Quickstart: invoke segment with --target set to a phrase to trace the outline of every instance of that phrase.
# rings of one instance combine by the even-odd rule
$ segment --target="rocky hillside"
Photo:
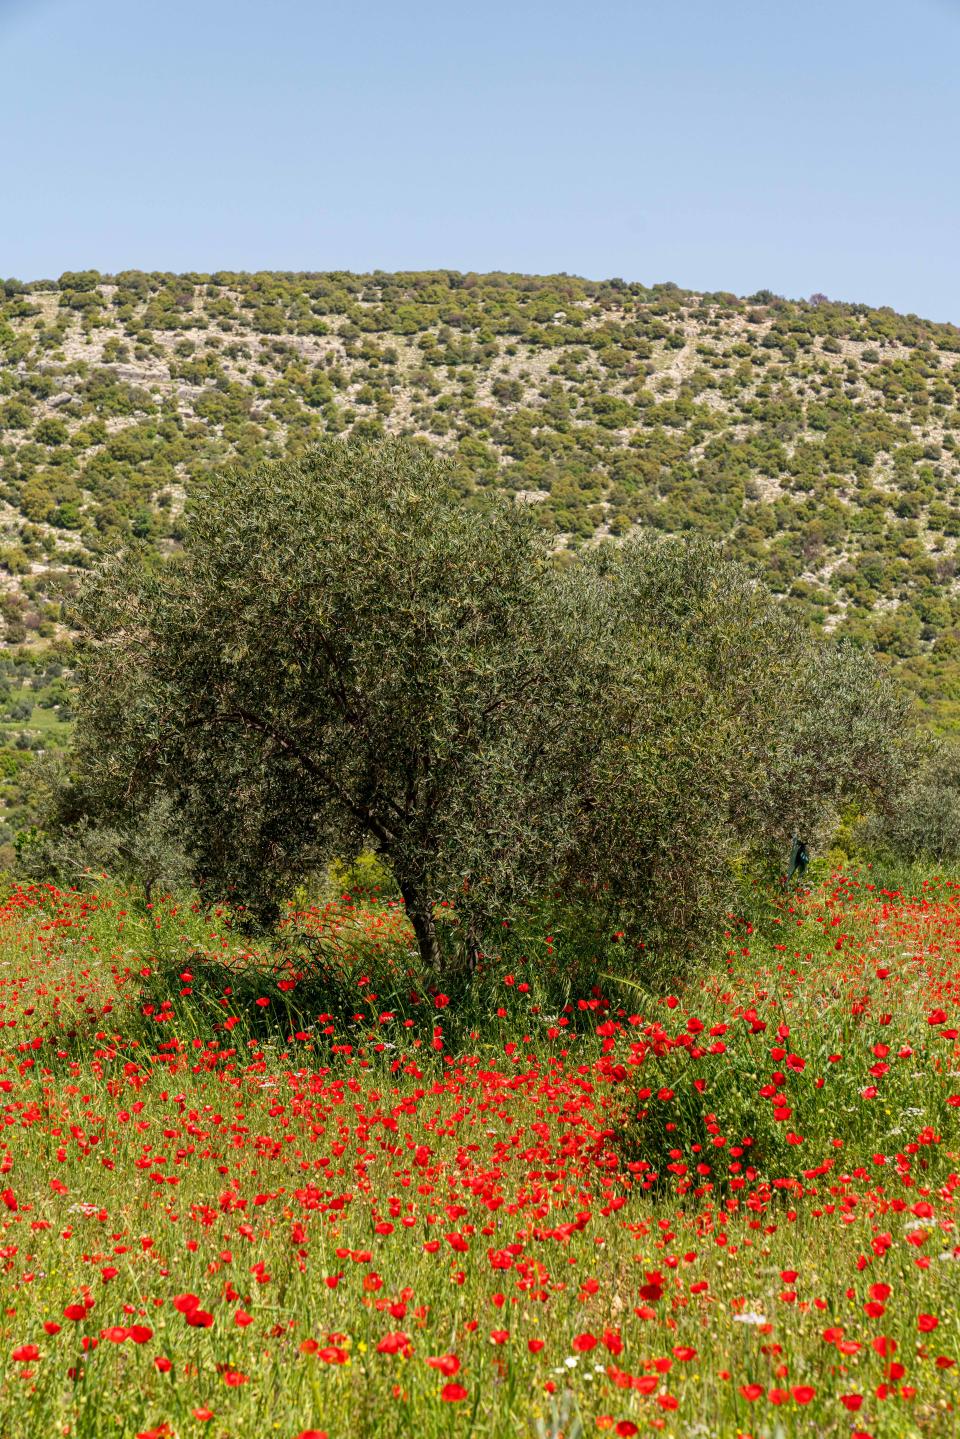
[[[329,433],[421,435],[452,455],[466,502],[477,503],[498,487],[533,505],[559,546],[576,547],[641,526],[722,537],[819,625],[877,644],[945,728],[960,723],[960,329],[820,297],[793,303],[763,291],[747,299],[611,281],[491,274],[81,274],[30,283],[5,282],[0,309],[0,608],[8,645],[56,634],[74,575],[133,534],[164,550],[175,546],[191,483],[225,461],[247,464]]]

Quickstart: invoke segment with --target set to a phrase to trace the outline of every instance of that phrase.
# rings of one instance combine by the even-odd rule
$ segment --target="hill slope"
[[[0,605],[7,643],[55,633],[70,576],[135,533],[162,548],[175,546],[189,482],[227,460],[249,462],[332,432],[400,432],[424,436],[453,455],[466,500],[500,487],[533,504],[559,544],[575,546],[640,525],[721,536],[818,624],[876,643],[944,725],[960,724],[960,491],[960,329],[856,305],[785,301],[763,291],[750,299],[571,277],[437,274],[82,274],[24,285],[8,280],[0,306]]]

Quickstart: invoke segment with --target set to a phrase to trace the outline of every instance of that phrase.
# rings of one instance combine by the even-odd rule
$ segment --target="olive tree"
[[[955,742],[930,739],[924,758],[909,783],[904,786],[887,812],[871,814],[859,828],[856,841],[869,850],[908,861],[923,860],[936,863],[955,863],[960,856],[960,746]]]
[[[572,893],[611,906],[623,924],[650,942],[692,951],[730,900],[732,876],[739,865],[782,874],[793,833],[812,841],[825,837],[844,802],[890,807],[915,757],[906,703],[868,653],[815,638],[750,571],[708,541],[667,539],[644,535],[601,553],[590,566],[606,597],[620,660],[603,699],[602,738],[581,788],[576,842],[563,858],[566,882]]]
[[[401,890],[424,964],[436,973],[444,959],[436,903],[451,900],[460,957],[485,926],[551,894],[613,914],[638,937],[690,948],[723,910],[737,864],[785,853],[794,831],[809,839],[846,800],[886,804],[908,763],[904,707],[868,655],[815,641],[752,574],[711,544],[644,537],[558,565],[528,508],[504,503],[482,511],[461,502],[447,466],[419,443],[331,441],[298,458],[216,477],[197,498],[179,557],[160,567],[133,551],[90,585],[81,604],[85,635],[74,764],[101,816],[145,812],[164,794],[183,827],[196,879],[206,894],[232,898],[267,917],[300,877],[327,861],[373,847]]]
[[[187,829],[198,881],[209,894],[228,895],[267,915],[296,879],[328,859],[372,845],[388,863],[401,890],[424,962],[435,971],[441,961],[434,904],[452,896],[464,933],[539,890],[572,829],[578,779],[589,754],[590,714],[597,711],[604,660],[595,617],[574,602],[571,579],[556,570],[525,507],[506,505],[483,515],[458,503],[445,465],[422,445],[400,442],[364,444],[330,441],[298,459],[219,475],[196,500],[179,558],[160,568],[131,553],[89,587],[80,609],[86,637],[75,760],[104,813],[149,803],[156,792],[170,793]]]

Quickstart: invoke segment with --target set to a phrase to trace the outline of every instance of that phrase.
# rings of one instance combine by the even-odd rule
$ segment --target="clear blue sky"
[[[0,105],[4,136],[0,189],[0,275],[40,279],[69,269],[428,269],[559,271],[749,293],[763,286],[793,297],[817,292],[960,322],[960,0],[551,0],[494,0],[466,5],[453,0],[300,0],[0,0]]]

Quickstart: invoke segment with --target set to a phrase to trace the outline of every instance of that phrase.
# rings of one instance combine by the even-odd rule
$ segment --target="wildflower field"
[[[949,1436],[960,1428],[958,1280],[960,887],[937,877],[898,890],[862,871],[766,903],[719,935],[716,960],[682,984],[641,986],[642,967],[612,941],[590,971],[562,932],[510,936],[462,992],[423,982],[401,904],[344,899],[289,916],[289,939],[267,952],[187,903],[146,907],[132,895],[15,891],[0,912],[0,1261],[2,1268],[0,1435],[209,1439],[384,1436],[737,1435]]]

